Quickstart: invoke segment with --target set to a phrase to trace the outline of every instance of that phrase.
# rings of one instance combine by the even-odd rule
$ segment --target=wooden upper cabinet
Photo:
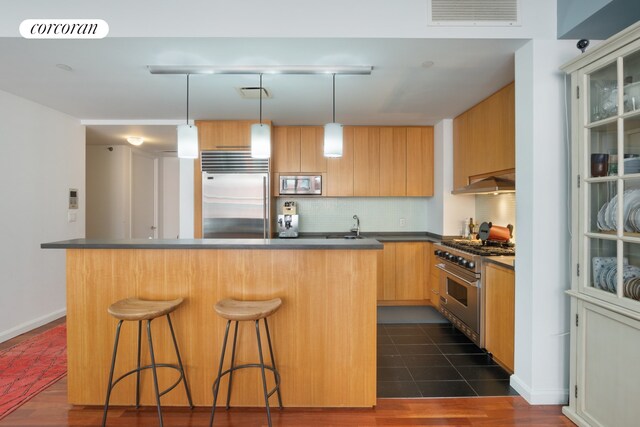
[[[278,173],[283,172],[301,172],[301,167],[300,157],[301,153],[301,131],[300,127],[274,127],[273,152],[273,171]]]
[[[354,127],[344,127],[343,150],[343,156],[339,158],[327,158],[327,179],[328,183],[327,196],[354,196],[354,175],[353,171],[354,159]]]
[[[467,170],[468,172],[467,159],[464,141],[469,138],[468,125],[468,114],[464,113],[457,117],[453,121],[453,171],[454,189],[461,188],[469,184]]]
[[[371,127],[353,127],[354,137],[353,147],[354,155],[353,172],[354,178],[354,196],[380,196],[380,157],[379,128]]]
[[[469,183],[469,177],[514,169],[515,165],[515,86],[513,82],[454,119],[453,130],[454,158],[454,189],[462,188]]]
[[[392,127],[383,127],[379,129],[380,139],[380,196],[406,196],[406,142],[407,132],[406,128]]]
[[[433,127],[411,127],[407,128],[406,157],[406,196],[432,196],[434,187],[433,178],[434,147],[433,146]]]
[[[195,123],[198,128],[199,147],[201,151],[206,150],[245,150],[250,148],[251,125],[258,122],[254,121],[196,121]],[[268,120],[263,122],[269,124]]]
[[[324,156],[323,146],[324,142],[324,131],[323,127],[315,126],[306,126],[300,128],[300,171],[306,173],[323,173],[327,171],[327,162]]]

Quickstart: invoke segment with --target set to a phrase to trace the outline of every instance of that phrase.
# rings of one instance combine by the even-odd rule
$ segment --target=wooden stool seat
[[[216,303],[214,308],[218,315],[226,319],[234,321],[238,321],[257,320],[265,318],[276,312],[282,304],[282,300],[279,298],[265,301],[242,301],[231,299],[225,299]]]
[[[167,301],[144,300],[136,298],[127,298],[113,303],[108,309],[108,313],[114,317],[121,320],[135,321],[148,320],[154,319],[168,314],[172,312],[183,302],[183,298]]]

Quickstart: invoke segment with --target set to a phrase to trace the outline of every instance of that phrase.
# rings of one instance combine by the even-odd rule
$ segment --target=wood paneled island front
[[[215,314],[212,306],[222,298],[259,299],[282,298],[283,306],[269,320],[277,366],[280,372],[283,404],[290,407],[370,407],[376,405],[376,291],[378,254],[383,244],[371,239],[354,240],[300,239],[294,241],[272,240],[187,239],[171,240],[101,240],[79,239],[45,244],[42,248],[64,248],[67,252],[68,403],[83,405],[103,405],[117,320],[108,315],[107,307],[115,301],[129,297],[166,300],[183,297],[186,301],[171,315],[195,406],[210,406],[212,402],[211,386],[217,370],[226,321]],[[232,406],[264,406],[259,369],[236,371],[233,378]],[[137,326],[136,322],[125,322],[121,336],[115,376],[136,367]],[[156,361],[168,363],[176,361],[166,320],[159,319],[152,322]],[[252,322],[241,322],[238,338],[237,364],[257,362],[255,330]],[[135,375],[118,384],[112,394],[111,403],[117,405],[135,405]],[[144,371],[141,383],[141,404],[155,405],[151,372]],[[187,406],[185,393],[179,388],[162,397],[163,406]],[[178,374],[172,370],[159,369],[160,390],[174,383]],[[228,379],[221,382],[219,405],[224,404]],[[143,364],[149,364],[148,348],[143,338],[142,352]],[[227,352],[225,368],[229,365],[231,355]]]

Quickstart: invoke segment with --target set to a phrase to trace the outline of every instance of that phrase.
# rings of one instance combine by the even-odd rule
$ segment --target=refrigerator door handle
[[[267,177],[263,175],[263,239],[267,239],[267,230],[266,232],[267,226]]]

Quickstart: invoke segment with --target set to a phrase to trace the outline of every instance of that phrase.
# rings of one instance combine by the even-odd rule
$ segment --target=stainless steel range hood
[[[497,176],[491,176],[479,179],[462,188],[452,191],[452,194],[458,195],[459,194],[485,194],[508,193],[515,192],[515,174],[507,174],[509,175]]]

